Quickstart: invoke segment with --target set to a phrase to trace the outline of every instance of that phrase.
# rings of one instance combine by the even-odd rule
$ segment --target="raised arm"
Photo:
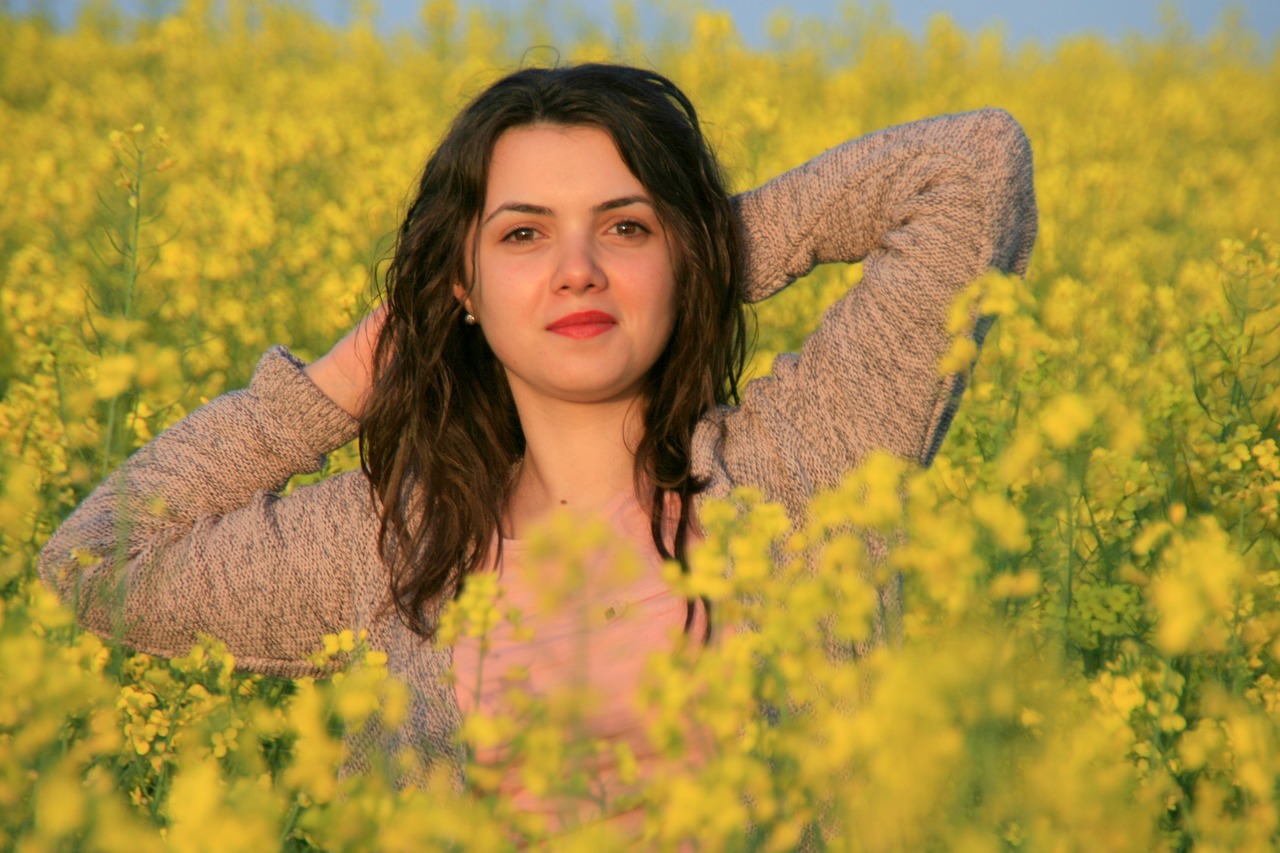
[[[967,284],[989,269],[1023,273],[1037,229],[1030,146],[1020,126],[1003,110],[983,110],[895,127],[843,144],[736,200],[748,243],[746,298],[762,300],[823,262],[864,262],[862,281],[829,310],[799,355],[779,356],[772,377],[750,384],[741,406],[713,426],[719,457],[708,464],[724,466],[732,481],[759,483],[797,517],[815,490],[832,485],[871,451],[881,448],[928,465],[942,443],[964,385],[964,374],[941,376],[937,366],[952,342],[946,326],[950,305]],[[971,333],[980,343],[988,323],[980,320]]]
[[[61,526],[40,555],[40,575],[76,610],[83,625],[97,633],[117,637],[136,649],[167,656],[184,653],[202,631],[222,638],[243,668],[293,676],[309,671],[305,656],[317,648],[320,636],[367,620],[375,585],[386,577],[365,577],[356,567],[368,563],[377,529],[364,476],[356,473],[337,476],[282,498],[277,494],[294,474],[318,471],[325,453],[352,439],[358,423],[314,384],[285,350],[276,347],[262,358],[249,388],[221,396],[158,436],[109,477]]]

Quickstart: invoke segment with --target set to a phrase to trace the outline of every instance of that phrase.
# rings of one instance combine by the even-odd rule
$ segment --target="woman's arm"
[[[748,243],[746,297],[753,301],[769,296],[822,262],[863,262],[863,280],[829,310],[799,355],[779,356],[771,376],[748,386],[742,406],[724,418],[716,463],[724,467],[732,481],[758,483],[798,519],[813,492],[834,484],[871,451],[881,448],[928,465],[942,443],[964,385],[964,374],[940,375],[938,365],[953,340],[946,327],[950,305],[967,284],[989,269],[1023,273],[1037,229],[1030,147],[1021,127],[1003,110],[985,110],[902,125],[847,142],[736,200]],[[971,333],[980,343],[988,322],[978,321]]]
[[[202,631],[220,638],[244,668],[295,676],[310,669],[303,657],[317,648],[321,636],[367,619],[369,585],[386,577],[365,579],[359,568],[374,554],[377,525],[365,478],[357,473],[331,478],[282,498],[276,494],[294,474],[319,470],[324,454],[354,438],[358,423],[314,384],[282,347],[264,355],[248,388],[219,397],[155,438],[115,472],[69,517],[46,545],[39,566],[42,578],[75,608],[84,626],[145,651],[166,656],[183,653]]]

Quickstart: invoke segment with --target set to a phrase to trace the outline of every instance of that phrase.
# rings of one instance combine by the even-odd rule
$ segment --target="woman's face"
[[[542,398],[585,403],[633,399],[642,392],[645,376],[666,346],[674,323],[674,275],[666,234],[647,191],[624,164],[610,135],[597,127],[536,125],[506,130],[494,147],[481,223],[473,235],[474,285],[470,295],[456,289],[506,371],[518,407]]]

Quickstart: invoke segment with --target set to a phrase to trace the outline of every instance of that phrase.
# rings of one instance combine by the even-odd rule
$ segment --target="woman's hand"
[[[386,317],[386,305],[382,304],[371,312],[333,346],[331,350],[305,368],[306,374],[327,396],[354,418],[360,419],[372,384],[372,369],[374,352]]]

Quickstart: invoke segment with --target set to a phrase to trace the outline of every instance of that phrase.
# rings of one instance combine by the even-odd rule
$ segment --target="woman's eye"
[[[530,242],[536,238],[537,232],[532,228],[524,227],[514,229],[506,234],[503,238],[504,241],[515,242]]]
[[[633,237],[648,233],[648,230],[641,222],[628,220],[620,222],[614,225],[612,230],[620,236],[627,237]]]

